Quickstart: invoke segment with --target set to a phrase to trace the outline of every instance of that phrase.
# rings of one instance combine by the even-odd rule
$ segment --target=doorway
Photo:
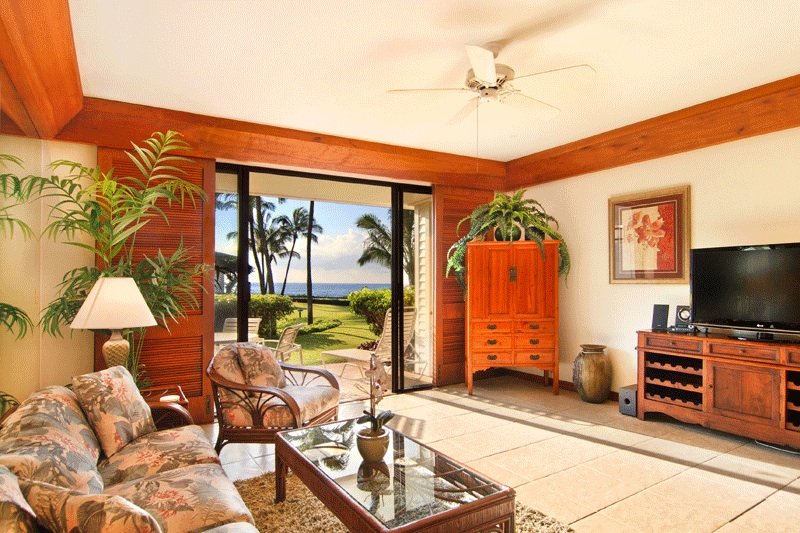
[[[230,341],[222,332],[226,318],[236,318],[237,329],[231,336],[238,340],[259,339],[266,333],[277,336],[283,326],[292,323],[306,323],[296,342],[303,347],[303,364],[321,364],[343,379],[362,380],[364,363],[376,342],[390,342],[392,390],[398,392],[430,387],[433,380],[433,332],[432,213],[431,188],[301,172],[217,163],[217,227],[215,233],[215,336],[221,343]],[[253,321],[253,300],[260,300],[262,294],[289,297],[293,309],[256,335],[248,330],[246,317]],[[344,319],[362,290],[370,297],[386,297],[391,324],[386,336],[383,331],[385,311],[377,317],[367,312]],[[247,191],[247,209],[239,210],[240,191]],[[328,328],[327,318],[335,315],[341,324]],[[276,244],[274,237],[280,232],[290,237]],[[310,248],[308,242],[308,222],[314,226]],[[336,344],[344,339],[350,344]],[[288,362],[299,364],[299,358]]]

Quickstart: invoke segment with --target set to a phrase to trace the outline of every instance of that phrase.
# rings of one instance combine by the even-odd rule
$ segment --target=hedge
[[[262,319],[259,329],[259,336],[263,338],[276,338],[277,334],[276,324],[278,320],[295,312],[294,302],[289,296],[250,294],[249,317],[260,318]],[[236,317],[237,305],[237,294],[215,294],[215,331],[221,331],[226,318]]]
[[[350,293],[347,297],[352,311],[357,315],[362,316],[366,319],[370,329],[375,335],[381,335],[383,328],[386,313],[391,304],[391,289],[375,289],[364,288]],[[404,290],[404,306],[413,306],[415,301],[414,288],[410,287]]]

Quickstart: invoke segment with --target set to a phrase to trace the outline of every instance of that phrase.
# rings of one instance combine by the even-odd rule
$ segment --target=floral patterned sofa
[[[72,389],[52,385],[31,395],[4,421],[0,431],[0,531],[155,532],[169,533],[195,531],[234,532],[256,532],[251,514],[221,467],[217,455],[202,429],[193,424],[156,431],[150,408],[137,390],[129,373],[123,366],[73,378]]]

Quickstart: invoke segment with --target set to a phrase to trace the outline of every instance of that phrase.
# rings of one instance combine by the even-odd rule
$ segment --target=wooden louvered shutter
[[[442,186],[434,186],[433,193],[435,228],[435,234],[436,324],[436,358],[434,384],[438,386],[463,382],[465,378],[465,311],[464,292],[454,276],[445,277],[448,249],[458,238],[456,228],[460,220],[470,215],[477,205],[491,201],[493,195],[491,191]],[[469,223],[465,222],[459,230],[463,236],[469,229]]]
[[[213,422],[213,415],[210,383],[204,372],[213,354],[213,278],[208,274],[203,281],[204,291],[198,291],[195,296],[200,304],[199,309],[188,312],[188,316],[177,323],[169,321],[169,331],[159,327],[148,328],[140,360],[146,367],[146,374],[154,386],[180,385],[189,402],[189,409],[196,423]],[[169,216],[169,224],[156,216],[136,235],[134,262],[140,260],[144,254],[149,257],[157,255],[159,249],[166,255],[173,253],[182,239],[185,246],[189,248],[194,259],[213,268],[214,197],[215,161],[203,159],[195,159],[179,166],[187,172],[181,177],[204,188],[208,199],[193,206],[190,201],[182,208],[177,205],[158,204]],[[113,167],[116,176],[140,176],[139,171],[122,150],[99,147],[97,161],[104,172]],[[100,349],[106,338],[102,335],[95,335],[95,369],[106,368]]]

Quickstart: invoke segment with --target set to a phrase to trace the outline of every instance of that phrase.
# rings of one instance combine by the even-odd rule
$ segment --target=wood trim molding
[[[693,106],[508,162],[506,188],[511,189],[535,185],[597,171],[630,164],[800,126],[800,74],[791,77]]]
[[[38,0],[34,1],[0,0],[0,59],[4,72],[0,82],[4,82],[4,91],[13,90],[10,95],[3,95],[2,104],[3,110],[27,136],[37,136],[44,139],[52,139],[82,107],[83,95],[67,0]]]
[[[502,189],[505,179],[505,163],[481,159],[478,166],[475,158],[371,142],[177,111],[87,97],[81,110],[57,136],[58,140],[86,143],[117,148],[130,148],[130,142],[147,138],[155,131],[170,129],[180,132],[193,148],[191,156],[300,169],[315,169],[351,175],[374,176],[406,181],[439,184],[443,183],[489,189]]]

